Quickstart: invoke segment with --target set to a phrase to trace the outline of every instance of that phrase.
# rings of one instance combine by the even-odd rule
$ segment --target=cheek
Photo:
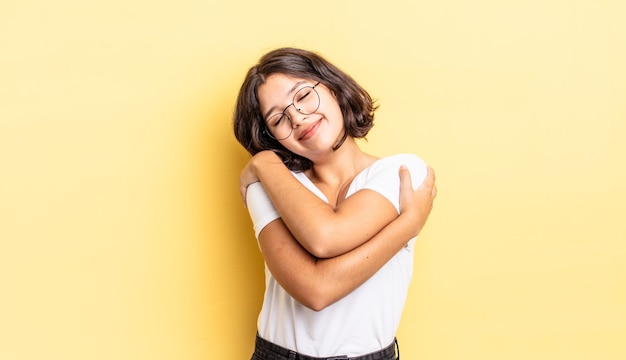
[[[344,114],[340,105],[340,102],[333,97],[333,98],[335,101],[333,103],[333,107],[335,110],[336,115],[340,120],[342,124],[344,124],[346,119],[345,120]],[[348,110],[346,111],[349,112],[350,106],[351,105],[347,102],[344,102],[344,104]]]
[[[339,119],[343,123],[343,115],[340,106],[338,102],[334,96],[328,96],[321,99],[320,110],[324,111],[328,116],[334,119]]]
[[[332,109],[332,114],[333,120],[334,118],[333,124],[338,127],[345,127],[345,121],[344,116],[341,110],[338,105]]]

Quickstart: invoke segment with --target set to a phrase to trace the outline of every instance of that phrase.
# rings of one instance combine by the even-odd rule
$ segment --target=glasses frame
[[[268,121],[266,121],[265,126],[265,133],[273,139],[278,140],[284,140],[290,137],[294,129],[292,120],[290,116],[286,112],[289,107],[293,106],[296,111],[301,114],[305,115],[309,115],[315,113],[319,108],[321,104],[321,98],[319,94],[315,88],[322,82],[318,81],[314,86],[306,85],[297,90],[294,95],[291,104],[287,105],[281,113],[276,113],[268,117],[268,120],[280,114],[281,114],[280,118],[285,117],[289,121],[289,125],[290,131],[288,135],[284,137],[280,138],[274,136],[271,132],[268,126]],[[295,106],[296,95],[306,88],[311,88],[316,94],[318,99],[318,103],[314,110],[310,112],[303,112]]]

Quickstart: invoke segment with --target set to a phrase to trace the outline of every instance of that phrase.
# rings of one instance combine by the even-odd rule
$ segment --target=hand
[[[261,181],[260,180],[255,169],[271,163],[278,164],[283,164],[277,154],[269,150],[265,150],[256,154],[250,159],[245,167],[241,170],[239,188],[241,197],[245,207],[247,207],[246,198],[247,188],[250,184]]]
[[[251,184],[260,181],[254,170],[254,168],[252,165],[252,159],[250,159],[246,166],[242,170],[240,176],[240,181],[239,188],[242,201],[245,207],[247,207],[246,196],[247,191],[247,187]]]
[[[429,165],[427,176],[422,185],[417,189],[413,191],[410,172],[405,166],[401,166],[399,175],[400,177],[400,214],[409,217],[414,227],[415,236],[420,232],[426,221],[432,209],[434,200],[437,194],[437,189],[435,185],[435,176],[434,171]]]

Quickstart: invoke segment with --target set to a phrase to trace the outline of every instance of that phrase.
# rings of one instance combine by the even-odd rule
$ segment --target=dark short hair
[[[240,89],[235,107],[233,124],[235,136],[240,144],[252,155],[264,150],[273,150],[280,156],[287,167],[293,171],[303,171],[311,168],[312,162],[308,159],[293,153],[267,134],[265,120],[261,112],[257,94],[258,87],[263,84],[271,74],[281,74],[306,79],[324,84],[336,97],[343,115],[345,132],[337,147],[341,146],[348,135],[357,138],[364,138],[373,126],[374,113],[378,107],[369,95],[353,78],[319,55],[313,52],[301,49],[291,48],[280,48],[269,52],[262,57],[257,64],[250,68]]]

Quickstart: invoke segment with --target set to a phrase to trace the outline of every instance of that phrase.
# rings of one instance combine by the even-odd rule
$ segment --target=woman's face
[[[344,129],[343,116],[335,97],[327,87],[322,84],[305,79],[292,77],[282,74],[271,74],[257,90],[260,107],[267,128],[283,146],[294,153],[307,158],[315,162],[316,157],[322,156],[333,152],[333,148],[342,136]]]

